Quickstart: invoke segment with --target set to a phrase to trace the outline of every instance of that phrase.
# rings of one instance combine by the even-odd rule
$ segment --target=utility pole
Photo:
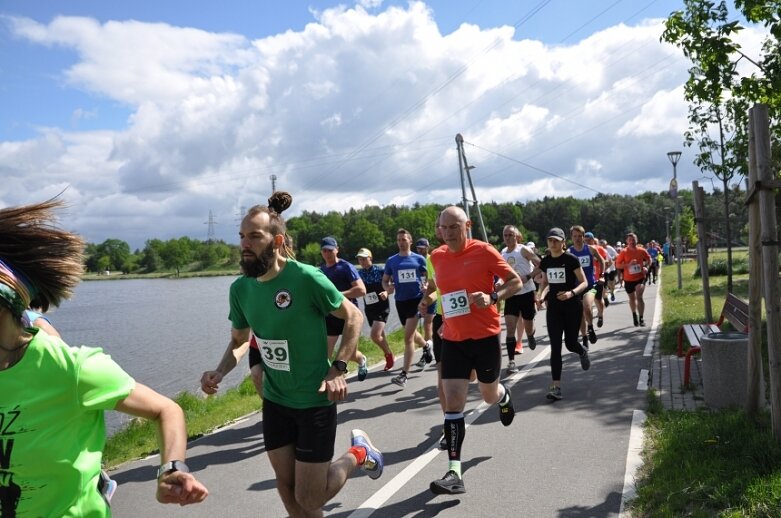
[[[215,236],[215,230],[214,226],[216,223],[211,209],[209,212],[208,221],[203,223],[208,225],[207,234],[207,243],[211,244],[214,240]]]
[[[477,199],[470,172],[476,166],[469,166],[466,159],[463,148],[463,136],[459,133],[455,137],[459,159],[459,165],[462,193],[463,208],[466,214],[467,218],[471,220],[469,206],[472,202],[476,209],[480,225],[482,230],[483,240],[488,243],[487,233],[478,200]],[[466,183],[468,182],[472,198],[467,198]],[[471,229],[468,229],[468,237],[472,237]]]
[[[277,177],[275,174],[271,174],[270,177],[272,189],[272,195],[275,191],[276,193],[276,183]]]

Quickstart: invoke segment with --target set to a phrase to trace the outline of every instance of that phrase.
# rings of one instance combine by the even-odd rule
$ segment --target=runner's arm
[[[356,279],[351,284],[351,288],[342,292],[345,297],[349,299],[353,299],[364,296],[366,293],[366,288],[364,282],[360,279]]]
[[[349,300],[343,299],[340,307],[329,314],[345,321],[342,335],[342,341],[336,359],[347,362],[353,358],[356,350],[363,321],[363,316],[360,310]],[[347,395],[347,383],[343,373],[332,365],[329,369],[326,376],[321,384],[319,391],[327,393],[329,401],[343,401]]]
[[[383,289],[385,290],[388,295],[394,293],[394,288],[395,290],[394,284],[393,284],[391,275],[385,274],[384,273],[382,280]]]
[[[219,387],[219,384],[226,375],[237,365],[239,360],[246,354],[249,348],[249,340],[250,328],[238,329],[231,328],[231,339],[225,352],[220,362],[215,370],[204,372],[201,379],[201,388],[207,394],[215,394]]]

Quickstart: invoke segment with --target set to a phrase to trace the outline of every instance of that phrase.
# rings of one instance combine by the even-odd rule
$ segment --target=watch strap
[[[167,462],[163,464],[159,467],[157,475],[158,479],[165,474],[172,472],[177,471],[188,473],[190,472],[189,468],[183,461],[177,460],[173,460]]]
[[[346,373],[347,371],[347,364],[345,361],[341,360],[336,360],[332,362],[332,366],[336,368],[339,372]]]

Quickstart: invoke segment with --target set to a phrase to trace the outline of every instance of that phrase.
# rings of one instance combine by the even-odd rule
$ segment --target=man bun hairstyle
[[[282,191],[275,191],[268,199],[268,208],[278,214],[280,214],[289,208],[292,203],[292,196],[288,192]]]

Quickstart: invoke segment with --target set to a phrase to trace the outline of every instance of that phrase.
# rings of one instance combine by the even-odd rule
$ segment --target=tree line
[[[508,224],[516,225],[523,234],[524,242],[533,241],[542,249],[547,231],[555,225],[567,230],[570,226],[581,225],[612,244],[623,240],[627,232],[634,231],[644,243],[653,239],[662,243],[675,230],[674,203],[666,191],[657,193],[647,192],[633,196],[600,194],[590,199],[560,198],[547,197],[529,202],[484,203],[480,206],[489,242],[498,247],[502,246],[502,228]],[[341,257],[352,261],[358,250],[363,247],[371,249],[378,263],[397,252],[396,232],[400,227],[409,230],[416,240],[423,237],[436,244],[434,225],[439,212],[447,205],[433,204],[409,206],[369,206],[344,212],[334,211],[323,213],[305,211],[300,215],[288,219],[287,224],[298,260],[315,265],[321,263],[320,240],[328,235],[337,238]],[[239,242],[203,241],[187,237],[167,240],[149,239],[142,250],[132,251],[127,243],[118,239],[109,239],[99,244],[89,243],[86,248],[86,270],[91,272],[120,271],[127,273],[142,273],[236,267],[240,258]],[[723,194],[717,190],[705,196],[706,223],[713,240],[711,246],[724,246]],[[687,246],[695,246],[697,237],[693,213],[692,190],[677,193],[681,198],[681,236]],[[737,231],[732,244],[743,244],[746,240],[747,212],[741,200],[745,197],[735,185],[732,199],[737,200],[730,208],[730,223]],[[474,237],[482,236],[479,221],[472,210]]]

